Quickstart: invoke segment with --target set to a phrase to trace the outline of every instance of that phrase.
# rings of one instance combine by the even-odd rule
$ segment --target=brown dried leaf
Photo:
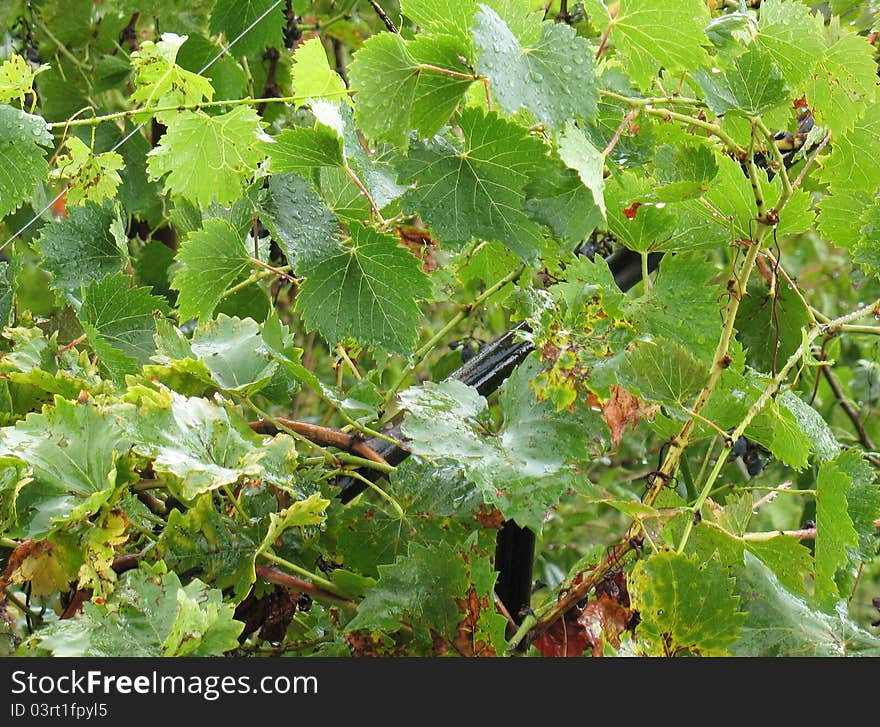
[[[611,397],[602,404],[603,415],[609,427],[615,447],[619,447],[625,429],[629,425],[634,427],[643,417],[651,417],[660,409],[656,405],[646,406],[637,398],[618,386],[611,386]]]
[[[536,639],[533,644],[544,657],[580,657],[586,649],[592,646],[583,627],[576,622],[570,621],[563,618],[553,623],[548,630]]]
[[[478,637],[479,627],[479,620],[481,611],[491,608],[488,596],[480,597],[472,586],[464,598],[456,599],[459,610],[464,616],[463,620],[458,625],[458,632],[452,643],[462,656],[476,656],[481,657],[498,656],[490,641]]]
[[[584,629],[585,637],[591,645],[593,657],[603,656],[604,644],[609,643],[618,649],[620,645],[620,636],[625,630],[633,615],[633,611],[623,606],[617,601],[604,594],[598,598],[590,602],[583,610],[578,618],[578,622]]]

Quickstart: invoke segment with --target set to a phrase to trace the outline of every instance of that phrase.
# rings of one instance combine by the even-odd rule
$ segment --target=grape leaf
[[[790,412],[794,417],[799,428],[810,441],[811,448],[816,454],[820,462],[832,460],[836,458],[841,451],[841,447],[827,423],[817,411],[791,390],[787,390],[777,397],[779,404]]]
[[[699,0],[623,0],[615,17],[597,18],[599,24],[610,23],[612,40],[630,59],[628,71],[642,89],[647,88],[658,67],[662,66],[672,72],[694,69],[709,62],[708,54],[703,46],[709,43],[704,30],[710,19],[704,3]]]
[[[864,154],[864,148],[874,148],[880,144],[880,105],[873,105],[867,111],[851,128],[839,136],[835,136],[832,153],[823,159],[820,179],[829,185],[832,192],[831,200],[842,190],[854,190],[871,193],[880,188],[880,169],[869,156]]]
[[[459,118],[464,141],[456,143],[438,139],[413,144],[408,159],[400,164],[402,181],[415,185],[403,197],[404,208],[419,212],[437,238],[450,245],[462,245],[474,238],[502,242],[524,260],[535,259],[541,240],[541,228],[529,219],[523,209],[525,198],[524,187],[530,176],[538,170],[544,154],[541,143],[527,136],[524,129],[495,115],[467,108]]]
[[[269,525],[257,552],[262,553],[272,548],[273,544],[277,543],[284,532],[290,528],[320,525],[324,523],[326,519],[325,511],[330,504],[329,500],[322,498],[317,492],[307,498],[296,502],[277,513],[269,513]]]
[[[651,343],[642,343],[626,353],[627,366],[621,373],[621,379],[627,386],[636,388],[643,398],[660,402],[667,406],[682,408],[688,406],[689,400],[703,387],[707,374],[707,367],[701,362],[694,359],[687,349],[680,345],[662,341],[658,341]]]
[[[169,309],[164,299],[150,294],[149,288],[143,287],[132,288],[130,277],[121,272],[93,282],[84,291],[83,303],[77,315],[99,359],[115,380],[121,382],[126,374],[137,373],[139,366],[147,363],[155,350],[156,312],[168,315]]]
[[[718,172],[718,166],[713,152],[706,146],[689,143],[671,145],[663,145],[657,151],[655,159],[658,181],[663,184],[655,190],[656,197],[662,202],[674,202],[700,196],[710,189],[710,184]]]
[[[46,176],[48,169],[44,148],[53,146],[52,137],[43,118],[25,113],[6,105],[0,105],[0,219],[18,209],[22,203],[31,197],[35,184]]]
[[[694,358],[709,366],[717,344],[718,329],[713,317],[717,312],[722,291],[721,285],[715,280],[716,272],[700,254],[682,254],[666,256],[661,262],[655,283],[649,295],[631,303],[631,315],[640,333],[654,338],[675,341],[685,347]]]
[[[827,45],[811,73],[806,85],[806,97],[818,123],[831,129],[836,138],[842,133],[848,131],[871,105],[875,98],[877,81],[876,66],[871,45],[863,37],[848,32],[833,41],[830,36],[826,41]]]
[[[298,252],[297,273],[305,278],[297,296],[297,305],[308,328],[316,328],[333,345],[349,335],[365,344],[408,355],[416,343],[419,312],[416,300],[428,297],[431,289],[427,276],[420,270],[417,258],[398,245],[398,239],[353,222],[348,225],[352,243],[345,245],[337,241],[320,249],[304,248]]]
[[[766,0],[761,3],[756,42],[771,56],[774,63],[781,71],[787,85],[792,89],[798,89],[802,83],[810,74],[824,51],[821,16],[817,13],[814,17],[809,8],[796,0]]]
[[[784,80],[768,54],[762,51],[755,45],[750,45],[748,50],[734,61],[733,67],[724,72],[714,73],[706,69],[700,69],[695,76],[704,94],[708,106],[719,116],[734,110],[747,116],[757,116],[784,102],[787,96]]]
[[[352,109],[347,105],[322,101],[312,104],[312,111],[319,122],[335,131],[343,143],[343,154],[346,164],[354,175],[360,179],[379,211],[404,194],[405,187],[398,185],[395,179],[396,174],[386,159],[385,149],[370,156],[364,150],[359,133],[354,124]],[[346,179],[347,171],[326,168],[322,172],[322,183],[326,180],[337,189],[325,191],[325,198],[332,194],[344,195],[346,186],[366,210],[370,208],[365,205],[366,200],[360,196],[363,192],[355,186],[350,179]],[[360,220],[365,219],[365,215],[354,215],[351,219]],[[336,176],[332,176],[330,172],[337,172]]]
[[[595,201],[594,193],[585,187],[578,173],[568,168],[558,159],[547,159],[542,170],[534,174],[525,187],[526,200],[525,209],[531,218],[550,227],[556,237],[571,242],[585,240],[603,220],[602,214]],[[490,243],[499,247],[507,257],[512,255],[498,243]],[[604,195],[602,201],[604,206]]]
[[[134,72],[135,90],[130,99],[146,107],[159,106],[189,105],[198,103],[203,100],[213,100],[214,89],[209,79],[181,68],[176,62],[177,56],[181,46],[187,41],[188,36],[180,36],[173,33],[163,33],[160,41],[156,42],[145,40],[130,56],[132,68]],[[159,118],[166,120],[173,118],[165,111]]]
[[[68,154],[59,156],[50,177],[67,180],[66,198],[68,206],[76,206],[87,200],[99,203],[106,198],[114,198],[121,179],[119,171],[125,165],[122,156],[114,152],[95,154],[78,137],[69,137],[66,142]]]
[[[15,53],[10,58],[0,63],[0,104],[7,104],[15,98],[24,107],[27,95],[33,93],[34,78],[51,67],[46,64],[42,64],[34,70],[23,57]]]
[[[577,36],[574,29],[564,24],[542,22],[540,37],[534,45],[522,46],[511,30],[493,9],[484,6],[477,14],[473,35],[477,48],[477,71],[490,79],[492,96],[507,113],[514,114],[521,108],[527,108],[538,122],[558,131],[575,119],[590,120],[596,116],[598,96],[592,48],[585,39]]]
[[[403,433],[411,440],[410,449],[414,454],[448,463],[457,463],[480,490],[486,503],[496,506],[509,519],[538,532],[542,530],[544,514],[576,480],[572,464],[587,456],[588,445],[586,434],[576,418],[566,413],[558,413],[550,402],[535,403],[529,383],[537,368],[532,364],[519,368],[503,387],[501,405],[505,420],[498,432],[490,435],[479,421],[486,417],[487,403],[474,389],[454,380],[439,383],[427,382],[421,387],[410,388],[399,395],[408,412],[403,423]],[[549,438],[556,444],[549,450],[544,443]]]
[[[424,138],[430,138],[444,126],[474,79],[458,57],[462,51],[461,46],[448,36],[422,37],[406,43],[399,34],[382,33],[371,37],[356,54],[349,70],[352,86],[357,93],[356,118],[358,125],[369,138],[405,147],[411,129],[415,129]],[[465,77],[453,76],[436,69],[448,70]],[[394,114],[386,113],[389,107],[396,109]]]
[[[186,397],[166,389],[156,391],[140,387],[129,392],[128,402],[113,411],[133,443],[135,452],[151,459],[153,468],[157,474],[166,476],[171,490],[183,501],[190,501],[202,493],[238,482],[241,477],[260,475],[259,461],[263,454],[259,446],[260,441],[239,415],[200,397]]]
[[[50,225],[45,226],[35,245],[44,259],[43,265],[53,276],[52,287],[76,294],[82,286],[101,279],[106,275],[121,271],[127,260],[127,238],[117,210],[108,201],[101,206],[91,203],[70,210],[68,216]]]
[[[859,538],[848,510],[848,502],[852,480],[849,474],[839,466],[836,461],[821,462],[816,481],[816,518],[817,532],[815,548],[816,572],[815,597],[820,607],[830,613],[840,595],[835,580],[838,571],[849,564],[847,549],[858,547]]]
[[[258,325],[251,319],[241,319],[220,314],[216,319],[197,328],[192,337],[191,350],[194,355],[205,363],[212,380],[219,388],[245,396],[249,396],[267,385],[276,371],[278,365],[265,345]]]
[[[845,189],[835,189],[833,194],[825,195],[817,205],[819,212],[817,229],[823,239],[838,247],[853,248],[860,240],[861,216],[871,202],[872,195],[864,191]],[[838,179],[832,179],[836,186],[838,186]]]
[[[560,137],[559,144],[559,155],[561,160],[571,169],[577,172],[579,178],[585,187],[590,190],[594,204],[604,220],[606,213],[604,197],[604,171],[605,155],[595,148],[582,132],[572,122],[566,122],[564,130]]]
[[[60,620],[39,631],[21,647],[20,653],[34,652],[59,656],[104,657],[121,655],[152,657],[188,656],[193,657],[218,656],[237,647],[243,624],[233,619],[234,605],[224,602],[222,593],[195,578],[184,587],[175,572],[168,573],[166,565],[161,561],[153,566],[143,565],[137,570],[129,571],[121,577],[117,588],[103,604],[85,602],[82,613],[77,619]]]
[[[851,479],[851,485],[847,493],[848,511],[858,536],[858,559],[869,564],[877,554],[876,529],[875,523],[880,514],[880,489],[876,486],[874,473],[870,465],[856,449],[850,449],[840,453],[835,462],[836,467]]]
[[[217,0],[211,14],[210,29],[213,34],[223,33],[226,45],[236,57],[262,53],[267,48],[282,48],[282,32],[283,10],[275,0]]]
[[[459,617],[456,599],[464,597],[469,585],[464,554],[455,550],[446,542],[426,546],[411,542],[406,556],[400,555],[393,564],[378,566],[379,581],[368,590],[365,599],[359,604],[357,614],[345,627],[348,632],[364,629],[391,632],[399,630],[404,622],[413,627],[416,638],[431,644],[430,629],[451,640],[456,634]]]
[[[178,291],[179,320],[184,321],[194,318],[210,318],[226,292],[232,285],[245,279],[250,268],[249,255],[242,237],[229,222],[218,218],[213,218],[205,221],[202,229],[187,236],[179,249],[176,259],[182,264],[172,279],[172,288]]]
[[[167,132],[163,135],[158,146],[148,154],[147,169],[151,178],[157,180],[166,175],[165,186],[168,191],[205,206],[209,205],[214,199],[221,205],[231,204],[240,198],[244,179],[252,174],[263,157],[263,135],[260,118],[254,108],[239,106],[224,114],[212,116],[199,112],[182,111],[169,120]]]
[[[338,219],[324,204],[313,186],[304,178],[294,173],[282,174],[273,174],[269,182],[269,193],[262,207],[264,213],[263,220],[273,237],[278,242],[288,261],[295,267],[300,260],[318,261],[340,247],[336,236],[339,230]]]
[[[297,127],[283,130],[266,148],[270,158],[271,171],[277,173],[294,172],[306,176],[314,169],[320,167],[342,167],[344,164],[341,139],[333,130],[321,124],[317,124],[315,128]]]
[[[30,471],[30,478],[19,483],[13,497],[17,526],[14,532],[23,537],[36,538],[43,537],[71,522],[86,518],[107,503],[117,494],[118,480],[123,478],[125,470],[118,470],[118,459],[128,451],[128,445],[112,418],[88,404],[79,404],[56,397],[53,406],[46,406],[41,413],[31,413],[14,427],[0,429],[0,456],[21,459]]]
[[[735,581],[714,558],[701,563],[697,558],[666,551],[637,562],[628,578],[628,587],[633,608],[639,612],[642,620],[636,635],[647,642],[650,654],[673,654],[680,651],[695,651],[703,655],[724,655],[739,636],[746,616],[739,609],[740,598],[733,593]]]
[[[770,568],[750,553],[745,553],[745,566],[736,571],[736,590],[747,612],[740,638],[729,648],[732,656],[817,656],[876,655],[880,652],[880,644],[876,638],[856,625],[846,614],[846,607],[842,606],[832,615],[811,609],[804,599],[798,597],[785,588]]]
[[[320,39],[316,38],[311,38],[298,46],[294,52],[291,76],[294,91],[300,99],[294,104],[298,107],[304,105],[307,99],[331,99],[348,98],[348,92],[342,78],[330,67],[326,53]]]

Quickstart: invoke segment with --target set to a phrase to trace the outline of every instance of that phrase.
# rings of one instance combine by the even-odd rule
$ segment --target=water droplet
[[[542,75],[536,72],[531,72],[530,75],[531,80],[536,83],[540,83],[544,80]]]
[[[573,70],[571,65],[565,64],[562,67],[563,72],[566,74],[570,74]]]

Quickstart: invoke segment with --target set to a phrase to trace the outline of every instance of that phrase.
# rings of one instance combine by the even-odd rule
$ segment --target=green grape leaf
[[[768,449],[774,457],[795,470],[801,471],[807,467],[812,449],[812,443],[800,426],[793,412],[775,400],[771,400],[753,421],[746,433],[749,438]]]
[[[674,256],[665,256],[661,262],[654,286],[648,295],[632,303],[632,317],[639,332],[654,339],[675,341],[685,347],[696,360],[710,366],[717,343],[718,329],[713,317],[717,315],[719,299],[723,292],[722,286],[715,280],[716,272],[706,261],[703,255],[682,253]]]
[[[823,610],[831,612],[840,595],[835,580],[838,571],[849,565],[848,549],[858,547],[859,538],[848,510],[848,502],[853,478],[835,461],[824,462],[820,465],[816,481],[816,519],[817,533],[815,547],[816,573],[815,596],[818,603]]]
[[[679,145],[663,145],[658,150],[655,158],[658,180],[662,184],[654,192],[661,202],[674,202],[700,196],[710,189],[710,184],[718,172],[718,165],[713,152],[707,146],[687,143]]]
[[[810,441],[811,448],[816,454],[820,463],[834,459],[841,453],[841,446],[835,437],[830,427],[818,412],[791,390],[785,390],[777,399],[780,405],[789,411],[793,416],[799,428]]]
[[[702,68],[696,73],[696,78],[703,92],[709,107],[719,116],[734,110],[748,116],[757,116],[784,102],[788,96],[783,78],[779,71],[774,65],[769,55],[752,44],[747,51],[734,61],[733,67],[724,72],[715,73]]]
[[[52,137],[47,128],[45,120],[41,117],[32,115],[5,105],[0,105],[0,219],[17,209],[32,196],[35,184],[44,179],[48,171],[48,165],[45,159],[45,149],[53,145]]]
[[[874,473],[870,465],[857,450],[851,449],[840,453],[835,462],[837,468],[851,478],[851,485],[847,493],[848,511],[858,536],[858,558],[867,564],[873,560],[877,553],[876,532],[876,521],[880,515],[880,489],[876,486]]]
[[[773,296],[765,283],[754,283],[749,287],[748,294],[741,302],[737,318],[737,337],[747,350],[747,362],[754,368],[761,371],[776,371],[801,344],[801,329],[809,323],[809,317],[800,300],[789,286],[778,286]]]
[[[625,173],[608,181],[605,192],[609,230],[629,249],[639,252],[666,250],[666,243],[674,236],[676,217],[666,203],[646,201],[652,193],[652,185],[650,179],[631,173]]]
[[[179,249],[176,259],[181,263],[172,280],[172,288],[178,291],[179,320],[184,321],[194,318],[206,319],[211,317],[226,292],[235,284],[247,278],[247,273],[251,267],[249,255],[242,237],[230,223],[217,217],[206,220],[202,229],[187,236]]]
[[[550,402],[536,402],[528,383],[536,372],[534,365],[523,365],[503,386],[501,404],[504,420],[499,432],[490,435],[479,421],[486,417],[487,403],[474,389],[454,380],[439,383],[427,382],[422,386],[401,392],[400,397],[408,412],[403,423],[403,432],[411,441],[409,446],[413,453],[443,463],[458,463],[468,477],[480,490],[486,503],[497,507],[506,517],[538,532],[542,530],[544,514],[576,480],[573,464],[588,456],[589,445],[582,427],[572,415],[557,412]],[[552,449],[544,444],[549,439],[555,443]]]
[[[740,635],[745,615],[739,608],[740,598],[734,594],[735,581],[715,558],[701,563],[697,558],[666,551],[637,562],[628,578],[628,587],[633,608],[639,612],[642,620],[637,631],[637,636],[647,641],[650,654],[696,652],[703,655],[724,655]]]
[[[151,179],[158,180],[167,174],[165,185],[168,191],[207,207],[214,199],[221,205],[231,204],[241,197],[243,181],[252,174],[263,157],[264,141],[267,137],[263,134],[260,118],[254,108],[239,106],[224,114],[214,116],[186,111],[180,112],[169,121],[167,130],[156,147],[148,154],[147,169]]]
[[[33,93],[33,84],[36,76],[50,68],[49,64],[42,64],[34,70],[22,56],[13,53],[12,57],[0,63],[0,104],[7,104],[14,99],[18,100],[22,107],[26,104],[26,96]]]
[[[339,242],[321,249],[304,249],[298,252],[297,273],[305,278],[297,296],[297,306],[309,328],[317,328],[328,342],[334,344],[349,336],[367,345],[376,346],[408,356],[416,342],[420,312],[415,300],[427,298],[431,290],[429,279],[420,269],[418,259],[400,246],[395,236],[379,233],[353,222],[348,225],[352,243],[345,245]]]
[[[108,201],[101,206],[91,203],[70,210],[68,216],[50,225],[46,225],[35,246],[44,259],[43,267],[53,275],[52,287],[75,294],[85,285],[122,270],[127,262],[127,238],[119,213]]]
[[[226,46],[230,46],[230,52],[236,57],[260,54],[267,48],[281,48],[283,43],[282,26],[284,18],[283,10],[275,0],[217,0],[211,13],[210,30],[213,34],[223,33]]]
[[[131,97],[132,102],[141,103],[146,107],[161,106],[189,105],[213,99],[214,89],[209,79],[181,68],[176,62],[177,56],[181,46],[187,41],[188,36],[179,36],[173,33],[164,33],[158,42],[146,40],[141,43],[139,48],[130,55],[134,76],[135,90]],[[171,116],[166,112],[159,117],[167,121]]]
[[[184,513],[176,509],[172,511],[157,543],[158,554],[173,571],[195,576],[220,590],[233,587],[238,601],[244,597],[255,580],[254,566],[259,537],[254,528],[244,526],[216,508],[211,494],[204,494],[196,499],[195,504]]]
[[[569,242],[578,242],[590,235],[603,220],[602,214],[595,202],[594,193],[585,187],[579,174],[555,159],[547,159],[542,170],[534,174],[525,187],[526,200],[525,209],[531,218],[550,227],[555,236]],[[491,243],[498,246],[508,256],[512,255],[498,243]]]
[[[357,615],[344,627],[350,632],[362,629],[395,632],[405,623],[413,627],[416,638],[431,643],[429,628],[450,640],[456,635],[459,615],[456,600],[465,596],[469,586],[465,555],[444,542],[427,546],[411,543],[405,556],[399,556],[393,564],[378,566],[379,578],[377,583],[367,590],[366,596],[358,607]]]
[[[312,38],[297,46],[293,56],[293,64],[291,70],[291,78],[294,91],[297,97],[301,99],[294,104],[299,107],[305,104],[307,99],[328,99],[335,100],[348,98],[348,91],[342,78],[330,67],[326,53],[320,39]]]
[[[812,15],[810,9],[796,0],[766,0],[761,3],[756,43],[767,52],[780,70],[787,85],[792,89],[798,89],[803,81],[809,76],[824,51],[824,44],[822,34],[822,22],[820,14]]]
[[[117,273],[93,282],[84,290],[83,303],[77,315],[99,359],[114,379],[121,382],[126,374],[136,373],[141,365],[146,364],[155,352],[156,313],[169,314],[169,309],[165,300],[151,294],[147,287],[131,287],[131,279],[123,273]]]
[[[817,205],[819,211],[817,230],[823,239],[838,247],[851,248],[855,247],[860,240],[861,217],[871,203],[872,195],[866,191],[845,189],[835,189],[833,194],[825,195]],[[832,179],[836,187],[839,180]]]
[[[399,34],[381,33],[370,38],[356,54],[349,70],[352,86],[356,92],[356,118],[358,125],[369,138],[405,147],[411,129],[415,129],[422,138],[430,138],[444,126],[474,79],[458,57],[463,49],[450,36],[422,37],[408,43]],[[444,69],[461,75],[453,76],[436,70]],[[396,113],[388,114],[388,107],[394,108]]]
[[[154,390],[139,387],[129,392],[127,404],[116,407],[115,414],[133,442],[135,452],[151,459],[156,474],[167,476],[170,489],[181,500],[190,501],[202,493],[238,482],[243,477],[260,475],[259,461],[263,454],[259,446],[260,440],[239,415],[207,400],[197,397],[186,397],[166,389]]]
[[[14,499],[17,527],[14,532],[23,537],[35,538],[44,537],[71,522],[83,519],[96,512],[118,494],[118,480],[122,474],[118,469],[118,459],[128,451],[129,446],[113,420],[93,405],[72,403],[57,396],[52,407],[45,407],[41,413],[31,413],[14,427],[0,429],[0,455],[22,461],[30,471],[29,478],[16,488]]]
[[[264,343],[259,325],[251,319],[241,319],[220,314],[216,319],[198,327],[192,337],[191,352],[205,364],[214,383],[222,390],[249,396],[265,387],[279,366]]]
[[[593,203],[604,220],[606,213],[604,194],[604,169],[605,157],[572,122],[567,122],[559,141],[559,157],[571,169],[576,171],[580,180],[586,188],[590,190]]]
[[[69,137],[66,142],[68,154],[59,156],[50,178],[67,180],[66,198],[68,206],[76,206],[85,201],[100,203],[103,199],[115,197],[117,188],[121,182],[119,171],[125,165],[122,156],[114,152],[95,154],[78,137]]]
[[[877,79],[873,49],[865,38],[852,33],[845,33],[825,48],[806,83],[806,97],[817,123],[829,128],[836,137],[850,129],[866,110],[871,108],[876,95]]]
[[[864,149],[880,146],[880,105],[873,105],[867,111],[849,130],[834,138],[832,153],[823,159],[820,180],[828,184],[832,190],[831,200],[835,197],[840,190],[855,190],[859,192],[874,193],[880,186],[880,171],[869,155],[864,154]]]
[[[342,167],[344,163],[341,139],[333,130],[321,124],[317,124],[315,128],[297,127],[285,129],[277,136],[272,138],[272,143],[266,147],[270,160],[270,168],[273,173],[295,172],[306,177],[317,167]]]
[[[704,3],[699,0],[622,0],[616,16],[595,20],[600,24],[611,24],[611,36],[614,42],[629,59],[628,71],[642,89],[647,88],[660,65],[672,72],[694,69],[709,62],[708,55],[704,47],[709,41],[703,30],[711,19]]]
[[[597,115],[598,92],[593,59],[594,52],[586,39],[577,36],[574,29],[564,24],[549,22],[542,23],[540,36],[532,46],[522,46],[512,31],[493,9],[483,6],[477,14],[473,35],[477,48],[477,71],[488,78],[493,97],[506,112],[513,115],[521,108],[529,109],[536,121],[558,131],[574,119],[591,120]]]
[[[625,358],[627,365],[621,373],[621,381],[628,387],[635,387],[645,399],[660,402],[667,406],[686,408],[690,400],[703,386],[707,377],[707,366],[694,358],[687,349],[679,344],[661,341],[650,343],[643,343],[628,351]]]
[[[54,656],[107,657],[120,655],[150,657],[195,657],[218,656],[239,646],[238,637],[245,624],[234,620],[234,605],[224,602],[222,593],[195,578],[183,587],[177,574],[165,572],[167,567],[161,561],[153,566],[144,565],[121,576],[117,588],[103,604],[85,603],[82,614],[76,619],[60,620],[41,630],[23,644],[19,653],[33,651]]]
[[[408,160],[401,163],[402,180],[415,185],[404,196],[402,205],[409,210],[417,210],[437,238],[447,244],[461,246],[474,238],[502,242],[524,260],[535,259],[542,239],[541,228],[528,217],[523,208],[525,200],[524,186],[539,168],[545,153],[540,142],[527,136],[524,129],[493,114],[486,115],[478,110],[466,109],[459,118],[464,139],[458,144],[439,139],[413,144]]]
[[[269,182],[269,193],[261,208],[264,213],[263,220],[273,237],[279,244],[289,262],[296,267],[299,261],[317,261],[338,250],[339,244],[336,236],[339,231],[339,224],[334,214],[326,207],[310,182],[295,173],[273,174]]]
[[[731,656],[777,656],[819,656],[880,655],[880,643],[877,638],[855,624],[848,615],[844,604],[831,615],[812,609],[803,598],[798,597],[785,588],[771,569],[750,553],[745,553],[745,566],[736,571],[736,590],[747,613],[740,638],[730,648]]]
[[[269,526],[257,552],[261,553],[271,549],[277,541],[288,528],[322,525],[326,519],[325,511],[330,504],[329,500],[322,498],[317,492],[307,498],[294,503],[280,512],[269,514]]]

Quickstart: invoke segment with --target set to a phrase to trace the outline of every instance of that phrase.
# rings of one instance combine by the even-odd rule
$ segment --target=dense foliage
[[[628,0],[541,3],[537,0],[318,0],[7,0],[0,4],[0,459],[0,652],[24,655],[416,655],[589,654],[880,655],[871,602],[880,591],[876,533],[880,509],[880,183],[875,1]],[[496,534],[506,519],[539,534],[531,611],[510,614],[494,595]],[[494,394],[485,395],[448,375],[484,345],[518,322],[534,350]],[[637,252],[643,282],[623,294],[603,257],[608,246]],[[368,443],[398,439],[413,456],[391,466]],[[341,475],[365,484],[365,492],[346,504],[338,496]]]

